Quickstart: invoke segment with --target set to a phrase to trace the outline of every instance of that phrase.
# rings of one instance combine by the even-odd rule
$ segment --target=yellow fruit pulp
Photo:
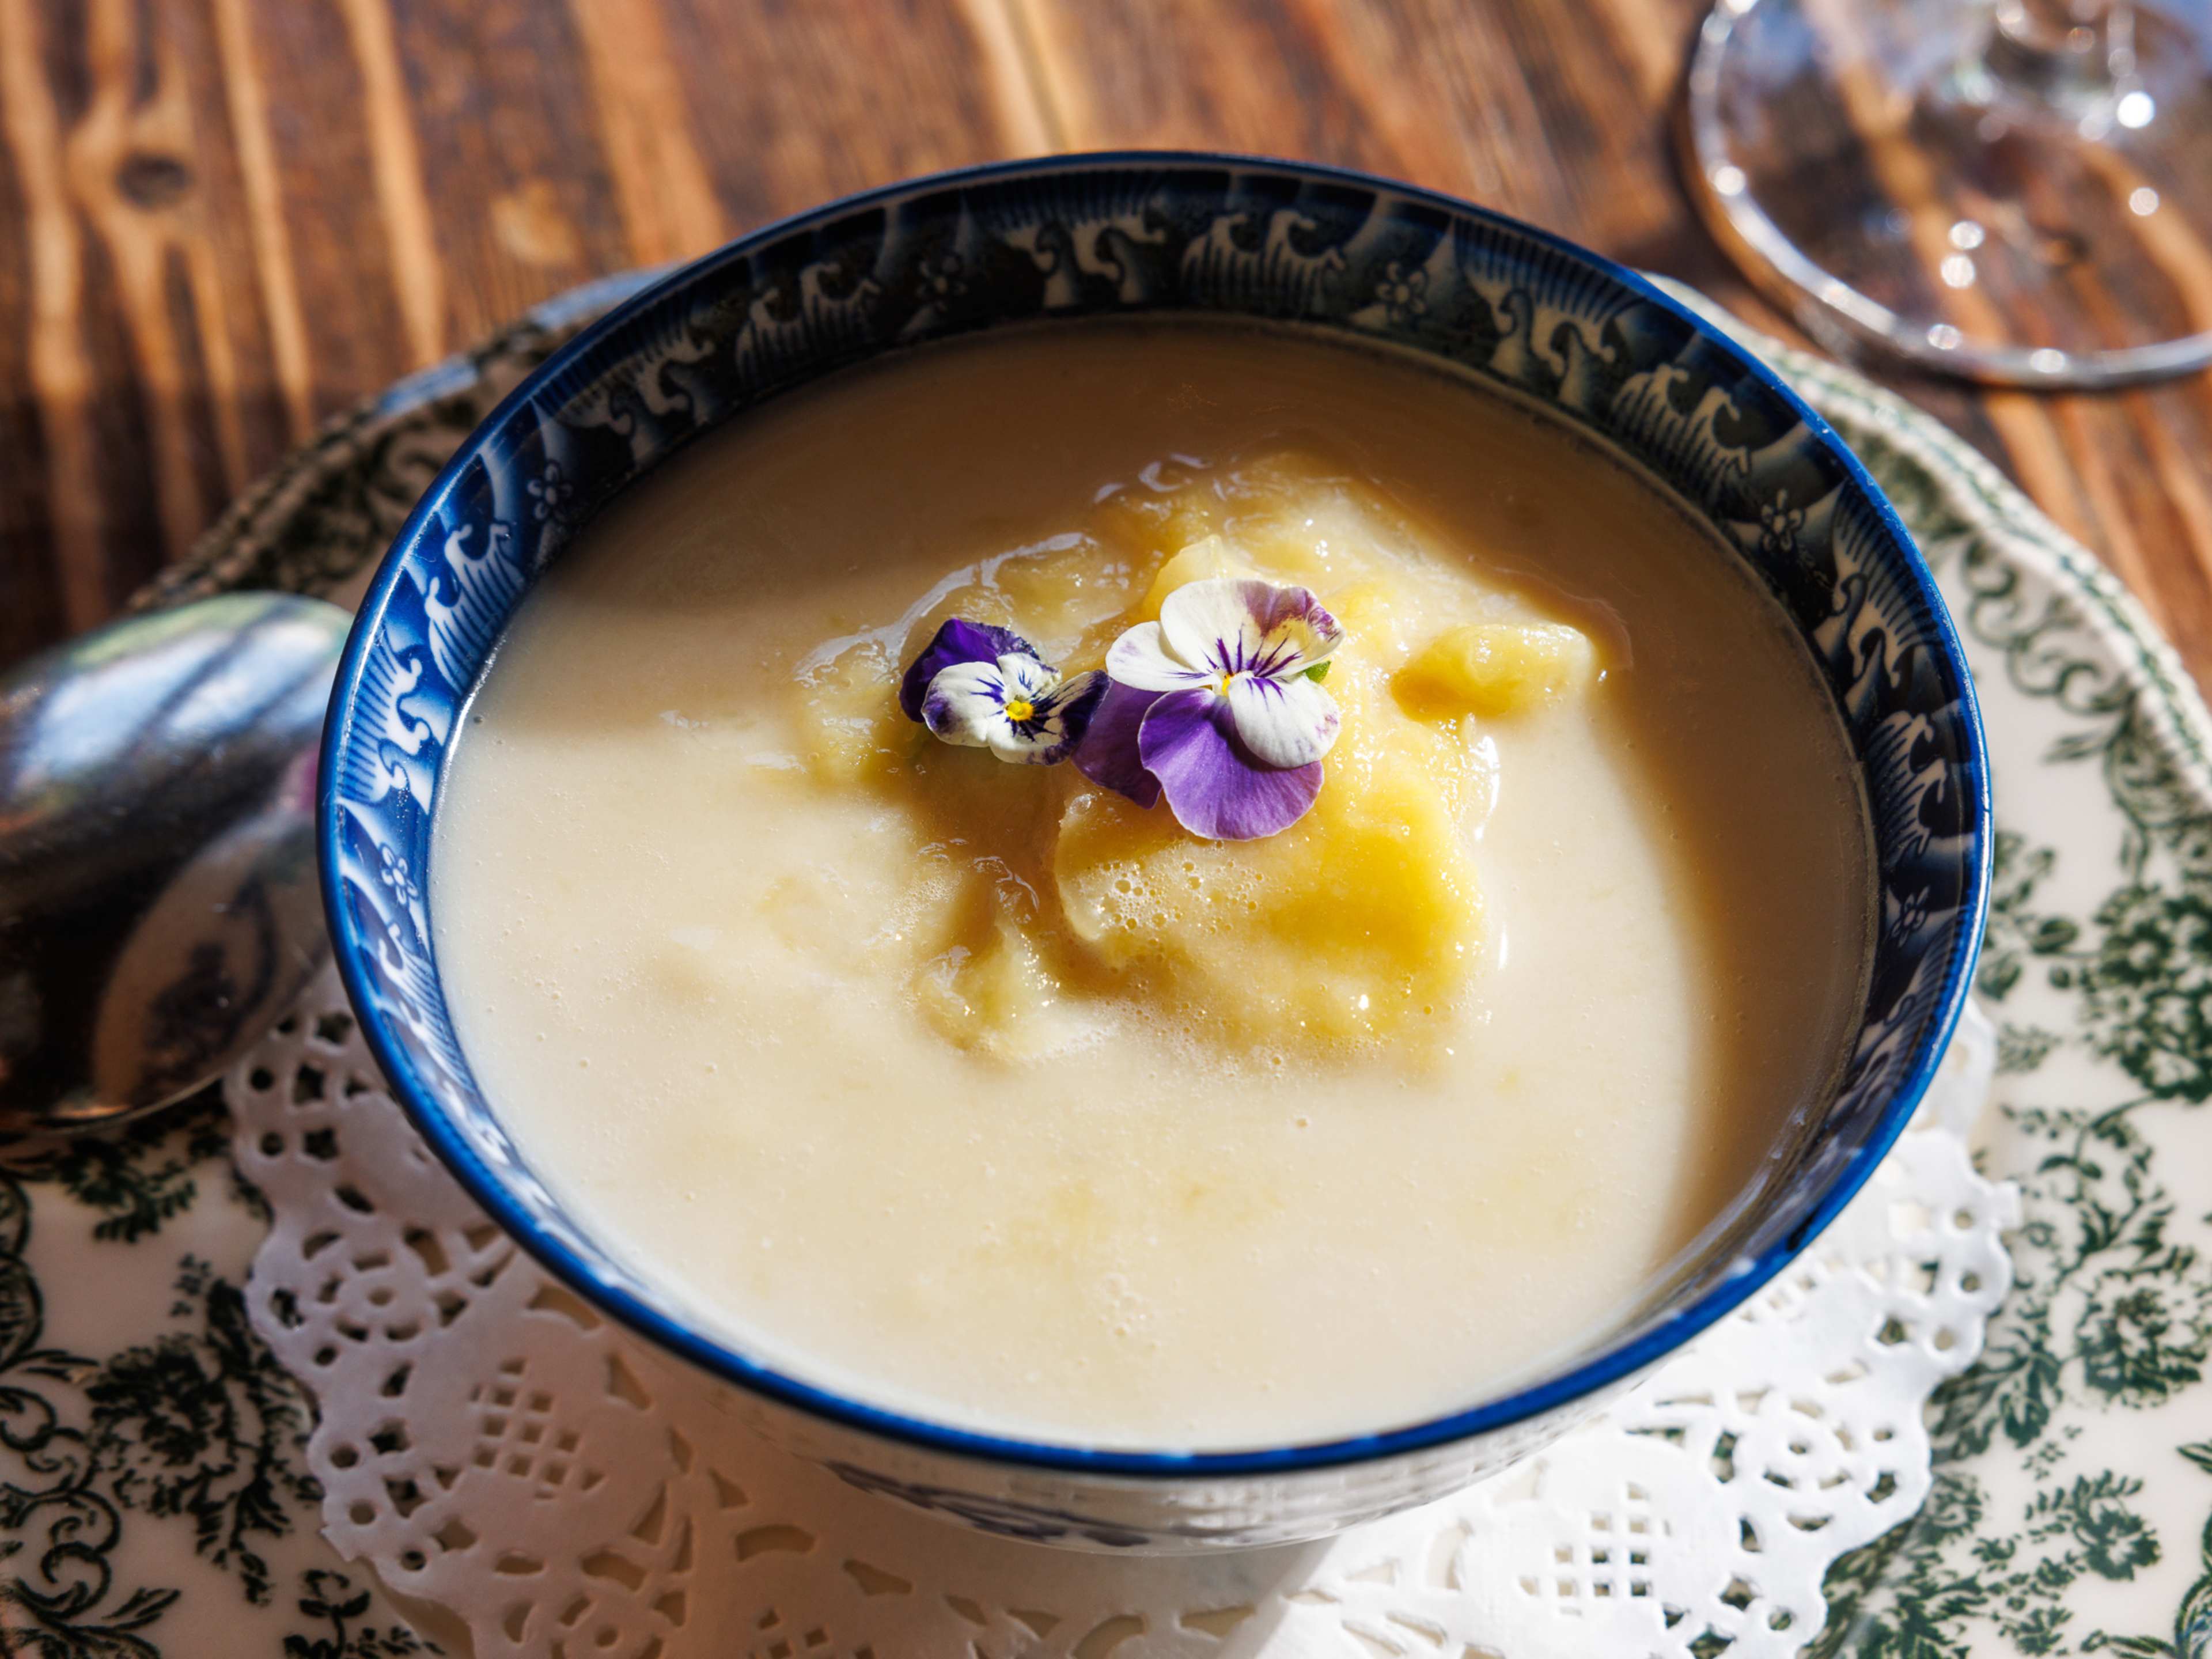
[[[1560,624],[1467,624],[1445,630],[1396,675],[1393,688],[1409,712],[1420,715],[1472,714],[1496,717],[1547,704],[1587,685],[1595,672],[1595,651],[1587,635]]]
[[[1480,960],[1482,911],[1471,839],[1493,791],[1476,717],[1504,715],[1589,684],[1597,656],[1584,634],[1548,620],[1376,495],[1308,453],[1280,453],[1097,504],[1080,535],[1056,537],[1053,549],[981,563],[945,584],[924,612],[856,639],[804,672],[796,713],[816,787],[872,790],[907,817],[919,854],[912,902],[896,938],[913,957],[915,1005],[954,1042],[1015,1060],[1084,1040],[1127,1012],[1171,1023],[1209,1047],[1264,1060],[1389,1039],[1419,1048],[1425,1029],[1438,1032]],[[1325,683],[1343,717],[1316,806],[1286,831],[1254,842],[1209,842],[1184,832],[1164,805],[1147,810],[1091,784],[1072,767],[1022,767],[931,741],[896,706],[902,667],[949,616],[1014,627],[1069,674],[1100,665],[1109,644],[1187,582],[1234,574],[1310,586],[1347,630]]]

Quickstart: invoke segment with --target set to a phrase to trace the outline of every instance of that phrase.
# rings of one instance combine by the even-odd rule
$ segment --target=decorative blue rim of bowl
[[[1223,154],[1123,152],[1000,163],[873,189],[768,226],[668,276],[582,331],[516,387],[453,457],[405,522],[362,605],[337,674],[322,754],[318,836],[325,903],[340,973],[373,1050],[413,1123],[477,1201],[544,1266],[635,1331],[720,1378],[817,1416],[902,1442],[985,1461],[1102,1474],[1185,1479],[1310,1471],[1420,1451],[1537,1417],[1638,1371],[1746,1301],[1837,1215],[1886,1153],[1922,1099],[1966,1001],[1988,900],[1990,817],[1984,741],[1970,678],[1949,617],[1902,523],[1843,442],[1769,368],[1632,271],[1542,231],[1442,194],[1344,169]],[[781,1372],[683,1322],[657,1302],[650,1285],[570,1222],[522,1158],[468,1070],[437,981],[427,904],[432,802],[453,723],[526,586],[603,501],[702,431],[837,368],[899,348],[1026,319],[1170,312],[1287,323],[1425,352],[1538,403],[1655,472],[1730,542],[1794,618],[1833,694],[1866,784],[1875,826],[1879,910],[1866,1013],[1829,1110],[1788,1153],[1741,1235],[1624,1335],[1580,1364],[1473,1407],[1384,1432],[1284,1447],[1220,1452],[1129,1451],[1004,1438],[884,1410]]]

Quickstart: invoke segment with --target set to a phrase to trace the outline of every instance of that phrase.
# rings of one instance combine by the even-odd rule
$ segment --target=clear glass
[[[2112,385],[2183,373],[2212,362],[2212,3],[2209,0],[1720,0],[1704,23],[1690,72],[1687,123],[1694,190],[1717,231],[1747,268],[1832,347],[1872,341],[1933,369],[2000,383],[2045,386]]]

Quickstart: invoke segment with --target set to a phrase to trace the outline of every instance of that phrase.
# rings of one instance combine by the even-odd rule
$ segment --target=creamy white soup
[[[1826,1100],[1861,992],[1870,932],[1867,813],[1808,653],[1730,554],[1650,483],[1519,404],[1415,362],[1297,336],[1220,325],[1114,322],[1008,333],[906,353],[785,398],[700,442],[615,501],[526,598],[473,700],[444,779],[430,886],[439,963],[467,1059],[531,1164],[583,1223],[702,1326],[794,1376],[902,1413],[1004,1435],[1120,1448],[1243,1449],[1391,1428],[1475,1403],[1601,1342],[1748,1187],[1790,1123]],[[939,740],[900,708],[900,676],[950,617],[1012,629],[1063,675],[1085,672],[1196,583],[1308,591],[1343,635],[1320,683],[1341,717],[1310,811],[1279,834],[1212,841],[1060,764],[1022,764]]]

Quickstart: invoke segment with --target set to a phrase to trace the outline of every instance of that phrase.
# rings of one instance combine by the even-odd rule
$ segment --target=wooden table
[[[1010,155],[1121,145],[1219,147],[1347,162],[1460,193],[1565,233],[1619,258],[1688,278],[1774,328],[1694,219],[1676,177],[1670,128],[1698,0],[0,0],[0,663],[104,617],[164,562],[181,556],[229,498],[322,421],[400,374],[465,344],[531,302],[599,272],[688,256],[782,213],[898,176]],[[2151,390],[2092,397],[1976,393],[1931,381],[1902,386],[1978,444],[2135,587],[2203,680],[2212,684],[2212,374]]]

